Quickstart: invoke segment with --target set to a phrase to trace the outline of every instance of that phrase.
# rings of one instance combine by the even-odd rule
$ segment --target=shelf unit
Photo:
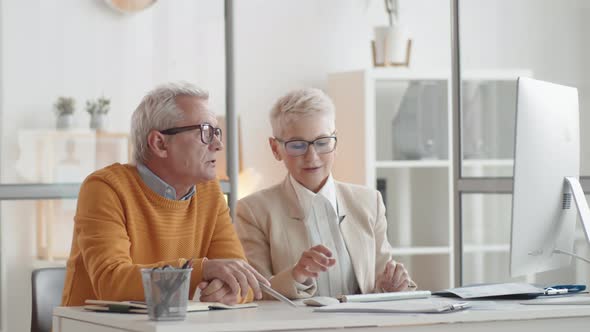
[[[453,192],[452,164],[449,158],[453,153],[450,108],[450,71],[419,71],[395,68],[377,68],[356,71],[333,73],[328,76],[328,92],[335,104],[339,143],[333,175],[337,180],[370,186],[381,191],[387,208],[388,237],[400,261],[404,262],[419,285],[424,288],[433,290],[450,287],[454,279],[452,246]],[[474,110],[467,117],[469,121],[467,136],[475,142],[464,154],[463,173],[467,176],[511,176],[513,164],[510,137],[494,138],[486,126],[502,126],[510,113],[487,114],[485,109]],[[470,94],[465,96],[465,101],[497,110],[505,109],[507,104],[515,106],[512,95],[502,98],[515,82],[518,76],[532,76],[529,70],[480,70],[463,74],[463,86]],[[464,255],[474,255],[476,261],[483,261],[482,255],[509,254],[508,243],[486,243],[480,233],[473,237],[480,242],[464,243]],[[481,232],[485,219],[481,214],[472,217],[476,222],[474,228]],[[474,265],[475,275],[482,275],[483,265]],[[484,86],[488,94],[478,94],[480,86]],[[482,208],[486,203],[476,199],[475,204]],[[503,127],[504,134],[514,130]]]
[[[416,160],[418,161],[408,160],[402,161],[375,161],[375,167],[383,169],[390,168],[446,168],[450,166],[450,161],[446,160],[440,160],[424,161]]]
[[[131,151],[128,133],[81,129],[59,130],[40,129],[24,129],[17,132],[17,140],[20,152],[19,158],[15,163],[18,176],[25,181],[33,183],[46,184],[81,183],[88,174],[95,170],[116,162],[126,163],[130,158]],[[76,204],[75,199],[35,199],[37,259],[51,260],[67,258],[70,252],[71,236],[74,227],[73,220]]]

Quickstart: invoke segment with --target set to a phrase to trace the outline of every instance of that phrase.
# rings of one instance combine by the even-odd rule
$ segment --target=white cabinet
[[[335,102],[338,143],[334,173],[336,179],[377,188],[382,192],[387,209],[388,237],[397,254],[397,258],[406,265],[421,288],[434,290],[449,287],[454,279],[452,266],[454,257],[452,249],[453,189],[452,165],[450,159],[453,150],[452,141],[450,105],[450,72],[444,71],[417,72],[410,69],[379,68],[330,74],[328,80],[328,93]],[[502,70],[466,73],[463,78],[464,127],[463,176],[512,176],[512,167],[516,77],[532,75],[527,70]],[[470,211],[471,231],[464,239],[473,239],[474,243],[465,243],[465,253],[508,252],[507,242],[486,242],[482,232],[486,218],[484,214],[486,202],[475,198]],[[476,276],[482,274],[483,266],[475,265],[468,267],[479,271],[465,271]]]

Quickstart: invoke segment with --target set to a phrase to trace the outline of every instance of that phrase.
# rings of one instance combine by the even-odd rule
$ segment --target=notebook
[[[117,301],[95,300],[89,299],[85,301],[84,309],[94,311],[114,312],[127,313],[143,313],[147,314],[147,306],[144,302],[130,301]]]
[[[336,312],[359,313],[447,313],[454,312],[466,309],[470,307],[469,302],[452,302],[447,300],[433,299],[422,299],[418,300],[411,300],[384,302],[358,303],[342,303],[315,308],[314,312]]]
[[[145,302],[135,301],[117,301],[95,300],[85,300],[84,310],[104,312],[132,313],[143,314],[147,314],[147,306]],[[258,306],[256,303],[249,303],[230,305],[217,302],[206,302],[188,301],[187,312],[192,312],[214,310],[241,309],[246,308],[254,308]]]

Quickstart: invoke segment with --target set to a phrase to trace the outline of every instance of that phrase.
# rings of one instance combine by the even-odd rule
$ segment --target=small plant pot
[[[100,130],[104,130],[106,127],[107,123],[107,119],[106,114],[93,114],[91,117],[90,123],[90,127],[91,129]]]
[[[404,26],[400,25],[394,26],[381,26],[375,27],[374,31],[375,39],[373,43],[373,61],[375,66],[403,66],[408,67],[410,62],[411,42]]]
[[[73,126],[74,119],[72,114],[62,114],[57,116],[56,121],[56,128],[60,130],[63,130],[72,128]]]

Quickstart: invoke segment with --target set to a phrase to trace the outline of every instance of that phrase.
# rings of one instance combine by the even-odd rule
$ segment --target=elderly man
[[[132,116],[131,133],[134,151],[134,164],[114,164],[91,174],[83,183],[79,193],[71,253],[67,265],[67,272],[62,301],[63,306],[81,306],[86,299],[119,300],[144,300],[144,294],[140,269],[169,265],[179,267],[189,259],[194,259],[189,294],[193,295],[197,287],[202,288],[201,301],[218,301],[228,304],[243,302],[262,297],[258,282],[269,283],[246,262],[244,253],[230,220],[229,211],[218,182],[215,178],[216,153],[222,150],[221,129],[216,127],[216,118],[208,109],[208,92],[185,83],[161,85],[146,95]]]

